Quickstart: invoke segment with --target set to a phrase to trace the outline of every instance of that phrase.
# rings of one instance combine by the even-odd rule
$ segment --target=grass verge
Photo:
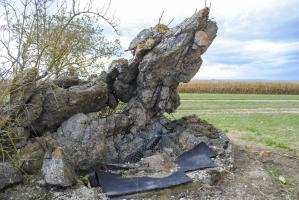
[[[294,149],[299,150],[299,113],[280,113],[278,109],[299,109],[299,102],[277,101],[270,101],[273,100],[294,100],[299,99],[299,95],[255,95],[233,94],[180,94],[182,100],[181,103],[182,104],[174,115],[176,119],[187,115],[196,114],[201,118],[205,120],[226,132],[233,132],[239,138],[243,140],[252,141],[269,146],[287,149]],[[273,113],[245,113],[221,112],[220,109],[238,109],[246,111],[247,109],[256,108],[254,109],[264,110],[270,107],[278,112]],[[220,101],[227,99],[242,99],[246,100],[255,99],[263,99],[263,102],[241,101],[237,104],[233,101]],[[187,99],[195,100],[200,99],[210,99],[221,100],[219,101],[183,101]],[[213,111],[213,113],[206,112],[206,110]]]

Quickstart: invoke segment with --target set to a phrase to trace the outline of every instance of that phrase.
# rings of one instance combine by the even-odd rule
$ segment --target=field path
[[[289,99],[291,100],[282,99],[278,100],[280,99],[271,100],[263,99],[183,99],[180,101],[185,102],[190,102],[194,101],[198,102],[199,101],[205,102],[209,101],[208,102],[212,101],[219,102],[223,102],[221,101],[228,102],[232,101],[239,102],[299,102],[299,100]]]
[[[210,110],[212,109],[206,110],[182,109],[177,110],[177,112],[193,112],[205,114],[248,114],[252,113],[267,114],[272,114],[286,113],[295,114],[299,114],[299,108],[260,108],[256,109],[226,109]]]

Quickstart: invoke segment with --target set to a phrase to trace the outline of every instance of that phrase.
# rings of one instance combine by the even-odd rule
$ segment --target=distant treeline
[[[180,84],[178,90],[182,93],[230,93],[251,94],[299,94],[299,82],[267,81],[244,81],[222,80],[192,80],[191,82],[184,84]]]

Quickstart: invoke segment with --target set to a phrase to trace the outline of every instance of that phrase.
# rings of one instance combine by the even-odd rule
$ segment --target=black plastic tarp
[[[141,192],[150,191],[152,190],[166,188],[183,184],[188,183],[192,181],[189,177],[182,172],[177,172],[167,177],[160,178],[142,177],[133,177],[125,178],[120,175],[107,172],[98,172],[97,177],[98,175],[99,182],[104,192],[110,197],[125,195]]]
[[[100,185],[105,193],[110,197],[125,195],[153,190],[166,188],[190,182],[193,181],[184,173],[189,171],[203,169],[207,168],[216,167],[215,163],[213,162],[212,158],[216,156],[215,152],[206,145],[205,143],[201,142],[192,149],[181,154],[175,161],[178,167],[178,171],[167,177],[160,178],[142,177],[124,177],[118,174],[107,172],[101,171],[93,172],[90,178],[93,185]],[[118,167],[123,165],[117,165]]]
[[[216,156],[215,152],[206,145],[205,143],[201,142],[192,149],[188,151],[184,152],[184,153],[177,157],[176,162],[178,166],[178,170],[181,171],[185,172],[195,170],[216,167],[216,166],[211,158]]]

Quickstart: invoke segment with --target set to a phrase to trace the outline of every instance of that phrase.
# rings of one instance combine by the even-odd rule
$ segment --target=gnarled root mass
[[[26,89],[28,95],[20,100],[17,94],[12,95],[16,102],[25,104],[26,108],[17,111],[23,115],[22,126],[43,136],[38,138],[40,144],[30,143],[24,148],[33,152],[41,150],[30,146],[51,146],[51,148],[41,151],[38,155],[43,156],[46,161],[42,164],[33,163],[36,168],[42,168],[46,183],[62,186],[69,186],[74,184],[75,179],[65,172],[86,170],[99,166],[111,166],[111,164],[140,163],[142,158],[148,157],[158,153],[165,155],[171,160],[183,152],[192,148],[201,142],[208,144],[217,154],[215,161],[219,167],[231,167],[233,160],[231,146],[228,139],[221,130],[217,129],[194,116],[185,117],[179,120],[170,121],[163,114],[174,112],[180,104],[180,100],[177,90],[178,83],[189,82],[199,69],[202,63],[201,55],[206,51],[216,36],[217,30],[216,23],[208,19],[209,9],[204,8],[172,29],[162,24],[141,31],[132,41],[129,48],[133,55],[132,60],[121,59],[115,60],[110,64],[108,72],[105,72],[89,81],[82,81],[73,77],[57,80],[53,82],[37,86],[34,84]],[[100,118],[97,112],[108,108],[115,109],[120,101],[128,103],[122,111]],[[51,131],[51,134],[43,134],[47,131]],[[54,166],[48,163],[56,163]]]

